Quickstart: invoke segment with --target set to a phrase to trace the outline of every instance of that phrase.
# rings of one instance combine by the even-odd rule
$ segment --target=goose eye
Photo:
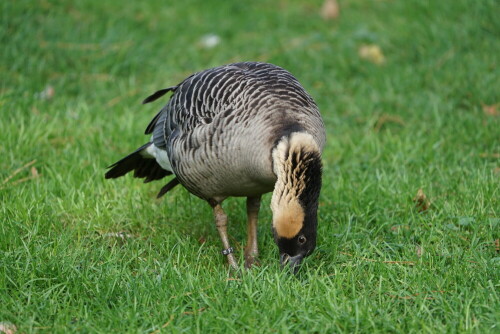
[[[302,235],[298,237],[298,241],[300,245],[301,243],[301,245],[305,243],[306,241],[306,240],[305,236]]]

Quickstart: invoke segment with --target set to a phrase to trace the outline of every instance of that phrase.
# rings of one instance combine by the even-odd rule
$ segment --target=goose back
[[[276,181],[272,163],[272,151],[282,137],[287,136],[294,132],[303,132],[311,134],[321,149],[325,144],[324,126],[317,105],[292,74],[281,68],[271,64],[252,62],[225,65],[193,74],[178,85],[158,92],[160,96],[171,90],[173,94],[169,101],[148,126],[146,133],[151,133],[155,149],[166,151],[172,171],[178,179],[190,192],[204,199],[215,198],[222,199],[229,196],[254,196],[271,191]]]

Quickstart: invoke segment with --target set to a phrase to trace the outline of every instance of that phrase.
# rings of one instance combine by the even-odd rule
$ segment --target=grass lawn
[[[19,333],[116,332],[334,333],[440,333],[447,332],[500,333],[500,38],[499,3],[494,0],[343,0],[338,18],[327,21],[319,15],[323,0],[243,1],[37,1],[0,1],[0,326],[16,326]],[[144,106],[139,102],[155,90],[176,84],[192,72],[231,62],[249,60],[272,62],[291,71],[317,101],[327,126],[328,142],[324,154],[324,183],[320,200],[318,246],[296,277],[280,270],[278,252],[271,235],[270,194],[265,197],[260,216],[259,239],[262,266],[235,277],[228,276],[210,206],[179,187],[160,200],[154,198],[164,182],[143,183],[129,176],[113,181],[103,180],[106,167],[148,140],[142,133],[150,120],[168,99]],[[246,233],[245,200],[236,198],[223,202],[230,219],[229,232],[241,264]],[[210,48],[202,42],[207,33],[220,36],[220,44]]]

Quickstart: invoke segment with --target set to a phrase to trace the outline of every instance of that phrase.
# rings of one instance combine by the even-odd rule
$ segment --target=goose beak
[[[302,254],[297,255],[292,257],[285,253],[284,253],[280,255],[280,263],[283,270],[286,266],[289,266],[292,270],[294,274],[297,273],[298,269],[301,262],[304,257]]]

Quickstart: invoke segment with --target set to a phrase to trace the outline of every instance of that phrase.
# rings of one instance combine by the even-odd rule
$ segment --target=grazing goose
[[[193,74],[176,86],[163,89],[146,98],[143,103],[152,102],[169,92],[173,93],[168,103],[152,120],[144,133],[152,135],[150,141],[126,157],[112,165],[105,178],[116,178],[134,170],[134,177],[143,178],[148,182],[173,174],[174,178],[159,191],[158,198],[180,183],[191,193],[207,201],[213,209],[216,225],[224,248],[222,253],[233,268],[237,267],[226,229],[227,217],[220,204],[229,196],[247,196],[248,237],[245,252],[245,267],[250,268],[258,256],[257,237],[257,222],[262,194],[272,191],[271,207],[273,215],[272,226],[275,241],[279,248],[281,265],[289,264],[295,270],[305,256],[311,254],[316,245],[318,199],[321,186],[321,154],[325,141],[325,128],[317,106],[312,98],[289,72],[272,64],[253,62],[245,62],[221,66]]]

